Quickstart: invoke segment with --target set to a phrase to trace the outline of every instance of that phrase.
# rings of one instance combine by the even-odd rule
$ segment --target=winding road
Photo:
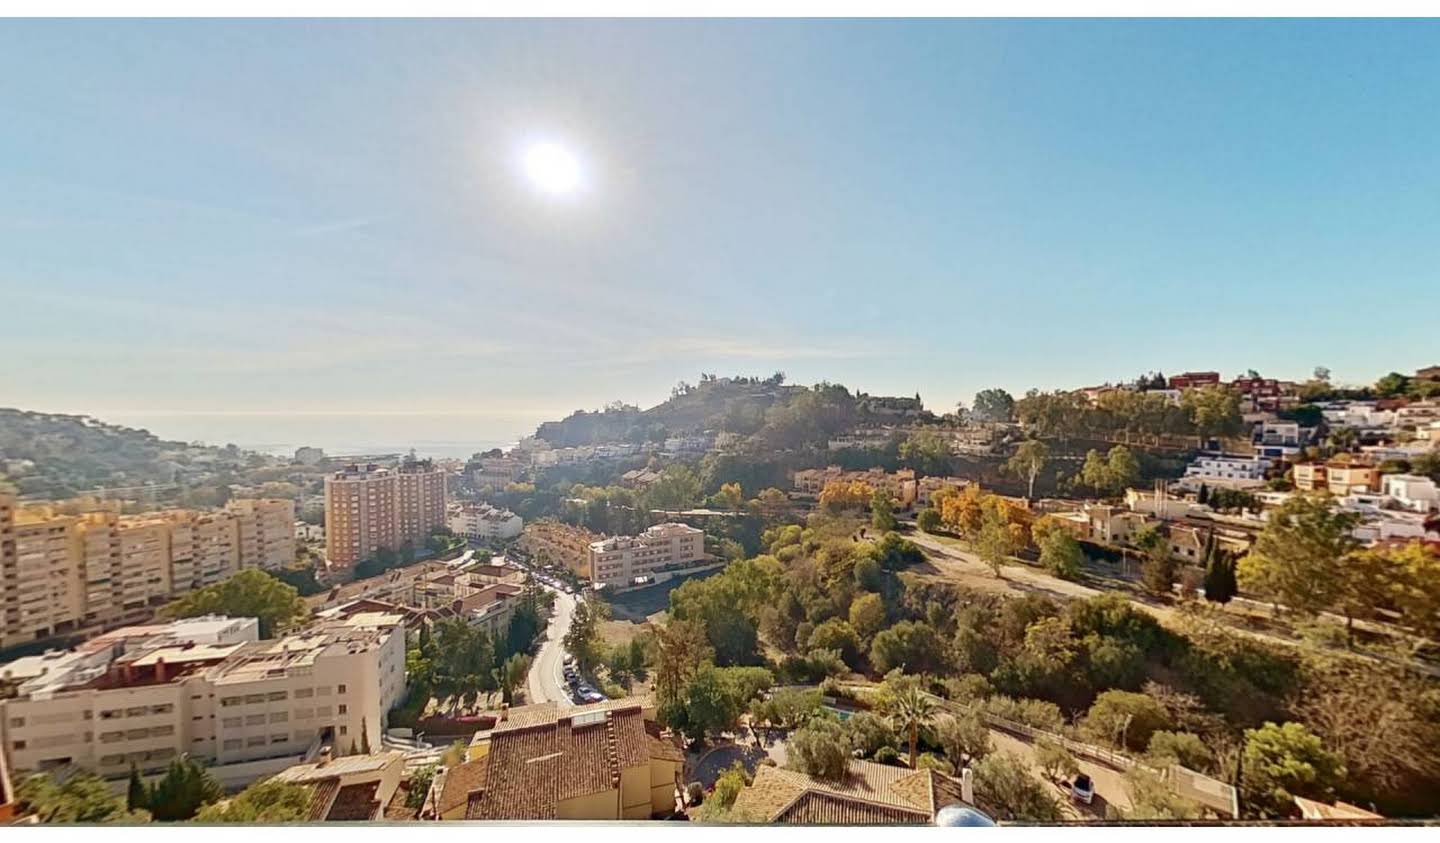
[[[553,614],[547,629],[546,639],[533,661],[527,680],[527,698],[529,703],[553,702],[562,707],[570,706],[572,702],[566,689],[562,673],[564,655],[562,642],[569,629],[576,601],[574,596],[552,589],[546,589],[555,595]]]

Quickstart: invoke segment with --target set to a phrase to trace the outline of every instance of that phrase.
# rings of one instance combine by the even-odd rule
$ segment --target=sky
[[[1077,387],[1152,371],[1213,370],[1301,379],[1321,364],[1348,383],[1440,362],[1440,25],[1410,22],[1120,21],[485,21],[281,22],[0,22],[0,406],[105,415],[429,414],[542,420],[617,399],[648,406],[701,373],[787,374],[792,382],[836,381],[873,394],[916,394],[941,411],[985,388]],[[525,179],[519,159],[536,142],[559,143],[579,161],[583,185],[573,196],[546,195]]]

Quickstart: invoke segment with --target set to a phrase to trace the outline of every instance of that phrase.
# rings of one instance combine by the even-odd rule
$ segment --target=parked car
[[[584,696],[585,701],[591,703],[604,701],[607,698],[602,694],[597,691],[592,690],[587,693]]]
[[[1095,794],[1093,782],[1089,776],[1084,773],[1077,775],[1071,787],[1072,798],[1087,805],[1092,804]]]

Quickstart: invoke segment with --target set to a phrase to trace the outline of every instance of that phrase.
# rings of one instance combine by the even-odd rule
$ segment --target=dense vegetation
[[[1292,811],[1291,795],[1347,800],[1397,815],[1432,815],[1440,785],[1440,694],[1434,683],[1388,661],[1268,643],[1229,630],[1202,604],[1183,605],[1178,625],[1168,628],[1118,594],[1063,603],[1038,595],[1003,597],[915,577],[904,570],[920,556],[911,544],[893,533],[874,541],[858,540],[858,522],[820,513],[806,524],[775,527],[765,533],[766,554],[733,563],[719,575],[686,583],[672,593],[670,619],[656,630],[653,655],[661,718],[696,741],[731,728],[747,709],[755,723],[803,727],[796,758],[819,774],[831,775],[839,762],[825,747],[835,745],[877,758],[913,755],[915,763],[943,768],[986,756],[989,747],[975,723],[919,709],[910,690],[930,690],[960,705],[1146,756],[1159,766],[1175,761],[1240,785],[1249,816],[1284,816]],[[812,725],[819,701],[790,691],[762,698],[767,684],[826,682],[831,694],[845,693],[832,679],[852,674],[887,678],[875,707],[885,718],[853,717],[844,724]],[[996,758],[976,770],[1035,818],[1047,811],[1016,783],[1013,759]],[[1143,797],[1142,816],[1185,815],[1196,807],[1176,802],[1138,773],[1132,788]]]

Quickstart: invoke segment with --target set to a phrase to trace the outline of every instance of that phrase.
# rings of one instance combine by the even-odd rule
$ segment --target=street
[[[563,655],[562,641],[569,629],[576,601],[574,596],[548,588],[555,596],[554,610],[546,635],[546,639],[532,664],[527,680],[527,695],[529,703],[553,702],[562,707],[572,705],[562,677]]]

